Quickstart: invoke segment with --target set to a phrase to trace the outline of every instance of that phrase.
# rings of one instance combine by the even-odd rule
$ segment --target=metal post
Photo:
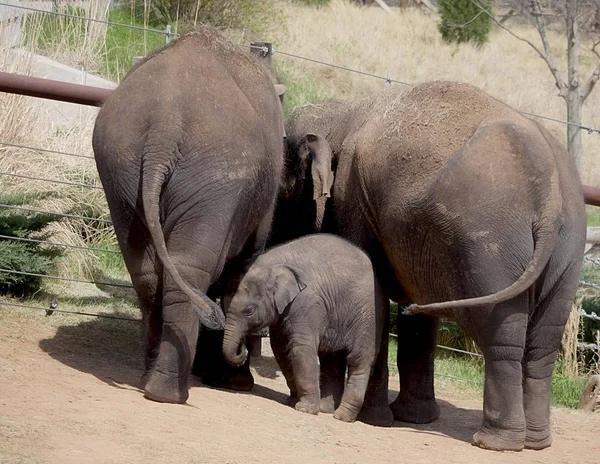
[[[269,66],[272,66],[273,44],[268,42],[257,41],[259,42],[251,42],[251,53],[255,55],[260,59],[265,59]],[[281,104],[283,105],[284,99],[284,94],[279,96]]]
[[[167,44],[167,46],[170,42],[171,30],[171,26],[169,23],[166,27],[165,32],[165,44]]]
[[[255,54],[258,57],[262,59],[266,59],[268,65],[272,65],[272,58],[273,48],[272,43],[266,42],[253,42],[249,45],[251,45],[251,53]]]
[[[140,61],[146,57],[143,56],[134,56],[132,60],[132,66],[134,66],[140,62],[138,61]]]

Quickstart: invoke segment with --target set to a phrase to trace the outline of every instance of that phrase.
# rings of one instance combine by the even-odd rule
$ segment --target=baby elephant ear
[[[306,288],[306,284],[303,283],[298,270],[290,266],[284,265],[277,265],[272,267],[270,280],[272,285],[274,297],[274,301],[277,311],[281,315],[289,305],[293,302],[300,292]]]

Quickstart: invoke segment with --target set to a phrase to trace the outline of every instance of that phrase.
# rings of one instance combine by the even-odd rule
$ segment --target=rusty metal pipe
[[[100,107],[106,101],[112,90],[97,87],[68,83],[52,80],[21,75],[12,73],[0,72],[0,92],[4,92],[67,102],[84,105]]]
[[[600,188],[594,187],[587,185],[583,185],[584,197],[585,203],[589,205],[594,206],[600,207]]]

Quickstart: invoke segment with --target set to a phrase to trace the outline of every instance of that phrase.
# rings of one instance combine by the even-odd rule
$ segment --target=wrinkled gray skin
[[[303,167],[289,173],[278,209],[304,198],[304,208],[313,213],[295,216],[297,221],[316,220],[313,230],[340,234],[370,254],[385,292],[394,301],[415,303],[408,312],[421,314],[399,317],[398,366],[402,391],[391,406],[397,420],[420,423],[433,421],[440,415],[433,388],[433,365],[438,316],[453,317],[480,346],[485,358],[484,420],[472,443],[483,448],[502,450],[541,449],[551,445],[550,415],[551,375],[576,288],[583,252],[586,222],[582,190],[575,165],[562,146],[545,128],[470,85],[434,81],[404,91],[392,90],[352,103],[331,102],[297,109],[288,120],[286,130],[292,147],[310,146],[308,155],[302,150],[288,149],[286,165]],[[317,203],[299,187],[313,180],[309,168],[312,159],[330,159],[335,178],[322,223]],[[287,224],[278,221],[278,212],[274,222],[280,229],[276,236],[291,239],[308,225],[295,223],[291,214]]]
[[[248,333],[270,327],[270,339],[273,352],[289,386],[291,399],[296,399],[295,409],[306,413],[333,412],[335,418],[348,422],[359,419],[372,424],[388,426],[394,421],[387,402],[388,369],[387,362],[388,300],[383,294],[376,280],[370,259],[362,250],[334,235],[318,234],[305,237],[273,248],[258,258],[249,268],[227,308],[226,325],[223,344],[223,353],[227,361],[234,365],[242,365],[248,356],[243,342]],[[348,379],[344,386],[346,363],[348,370]],[[319,362],[323,381],[320,388]],[[381,343],[384,329],[386,335]]]
[[[282,143],[283,115],[274,80],[252,56],[239,50],[210,28],[201,27],[198,31],[185,36],[135,67],[123,80],[99,112],[93,135],[93,148],[100,177],[105,191],[119,244],[139,300],[145,322],[146,370],[142,382],[146,397],[161,402],[184,403],[188,397],[188,378],[194,358],[200,324],[210,329],[224,329],[224,313],[207,295],[208,288],[217,281],[225,266],[235,258],[248,258],[261,253],[268,235],[283,164]],[[250,389],[253,380],[247,367],[237,389]],[[225,367],[219,342],[214,353]]]

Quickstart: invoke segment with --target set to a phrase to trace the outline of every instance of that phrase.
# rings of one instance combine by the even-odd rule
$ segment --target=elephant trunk
[[[241,329],[238,323],[231,321],[227,321],[224,334],[223,343],[223,355],[228,363],[234,366],[239,366],[245,363],[248,353],[244,341],[246,331]]]

